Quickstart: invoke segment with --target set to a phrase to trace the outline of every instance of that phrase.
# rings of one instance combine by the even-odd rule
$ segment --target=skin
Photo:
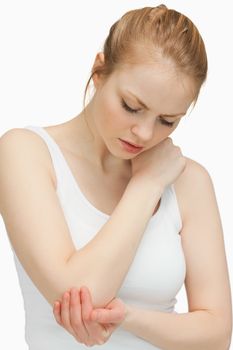
[[[129,307],[118,298],[114,298],[105,308],[93,309],[92,301],[90,292],[87,287],[84,286],[79,289],[72,288],[64,293],[62,297],[62,301],[55,301],[53,310],[54,316],[58,324],[64,328],[76,338],[79,342],[89,346],[98,344],[99,345],[105,343],[111,335],[113,331],[121,325],[127,314]]]
[[[181,119],[186,113],[194,99],[196,92],[194,83],[190,77],[184,75],[177,71],[171,62],[163,58],[157,62],[122,66],[120,70],[115,70],[106,81],[96,74],[93,78],[95,93],[85,110],[85,116],[83,111],[76,117],[78,148],[82,155],[87,159],[105,176],[115,171],[122,173],[130,172],[131,162],[137,155],[150,149],[168,137],[177,127]],[[72,288],[64,293],[61,300],[55,302],[53,311],[57,323],[63,327],[75,337],[78,341],[87,345],[104,344],[115,329],[121,325],[130,309],[129,305],[124,304],[121,299],[115,298],[104,308],[96,310],[93,307],[89,290],[84,286],[79,290]],[[121,146],[119,138],[144,146],[140,153],[135,154],[125,151]],[[93,68],[104,63],[104,53],[98,53]],[[134,114],[122,108],[121,97],[129,107],[138,111]],[[127,90],[137,96],[148,108],[143,108]],[[161,124],[161,119],[175,123],[172,127]],[[95,319],[96,311],[99,311],[99,318]],[[178,115],[172,118],[167,115]]]
[[[125,65],[119,70],[114,71],[109,78],[105,82],[100,75],[94,74],[93,81],[95,88],[95,93],[90,102],[87,104],[84,116],[84,110],[75,118],[72,127],[75,131],[73,137],[77,141],[73,143],[73,148],[77,150],[80,154],[91,162],[103,175],[110,174],[116,171],[123,171],[130,168],[132,159],[136,157],[138,154],[129,153],[122,149],[118,139],[127,140],[145,147],[141,152],[144,152],[157,144],[169,136],[177,127],[180,121],[183,116],[178,116],[174,118],[164,116],[187,111],[194,98],[196,92],[194,83],[190,78],[175,71],[174,66],[163,58],[162,62],[150,64]],[[130,113],[123,108],[121,104],[121,97],[132,109],[141,109],[136,113]],[[126,90],[128,90],[141,99],[149,108],[149,111],[142,107]],[[104,64],[104,57],[101,52],[97,56],[93,67]],[[161,124],[160,120],[163,116],[164,121],[175,122],[174,127],[169,127]]]

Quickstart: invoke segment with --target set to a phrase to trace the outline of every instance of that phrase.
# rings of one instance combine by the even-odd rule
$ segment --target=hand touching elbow
[[[104,308],[93,309],[93,307],[91,295],[87,287],[81,287],[80,291],[74,288],[64,293],[62,297],[62,301],[55,301],[53,311],[56,321],[60,325],[73,335],[78,342],[83,343],[88,346],[99,345],[103,344],[108,340],[115,329],[119,327],[126,317],[128,310],[127,305],[123,303],[121,299],[115,298]]]

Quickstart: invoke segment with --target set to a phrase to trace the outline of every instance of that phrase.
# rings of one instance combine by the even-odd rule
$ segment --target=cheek
[[[126,128],[130,118],[127,119],[127,117],[124,112],[121,106],[119,101],[115,98],[105,97],[102,101],[101,105],[101,109],[100,113],[101,123],[104,127],[106,130],[106,128],[111,129],[119,129]]]
[[[152,147],[156,145],[168,137],[176,129],[177,125],[171,128],[164,126],[159,123],[158,124],[155,128],[156,129],[155,132],[153,140],[153,145]]]

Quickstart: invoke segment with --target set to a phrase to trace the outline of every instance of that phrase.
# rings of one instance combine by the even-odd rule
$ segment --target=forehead
[[[191,78],[177,71],[171,63],[154,63],[145,65],[141,64],[124,66],[124,68],[119,70],[114,73],[114,83],[119,91],[123,93],[128,90],[132,92],[147,105],[150,109],[171,114],[178,112],[187,110],[194,98],[196,93],[194,81]]]

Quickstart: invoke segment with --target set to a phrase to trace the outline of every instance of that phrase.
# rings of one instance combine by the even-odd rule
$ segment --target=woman
[[[195,104],[207,74],[207,61],[204,43],[195,25],[184,15],[161,5],[153,8],[148,7],[128,12],[112,26],[102,52],[97,54],[87,87],[92,77],[96,91],[92,99],[79,115],[64,124],[46,127],[27,126],[23,129],[12,129],[2,136],[0,146],[0,209],[14,251],[15,262],[24,299],[26,316],[26,339],[30,350],[75,349],[101,344],[104,349],[228,349],[231,335],[231,298],[221,223],[211,178],[202,165],[182,155],[180,148],[174,145],[170,136],[191,105]],[[184,282],[190,311],[179,315],[174,311],[175,297]],[[65,298],[64,291],[71,291],[70,300]],[[55,300],[60,300],[60,308],[56,308]],[[15,156],[15,149],[23,157]]]

